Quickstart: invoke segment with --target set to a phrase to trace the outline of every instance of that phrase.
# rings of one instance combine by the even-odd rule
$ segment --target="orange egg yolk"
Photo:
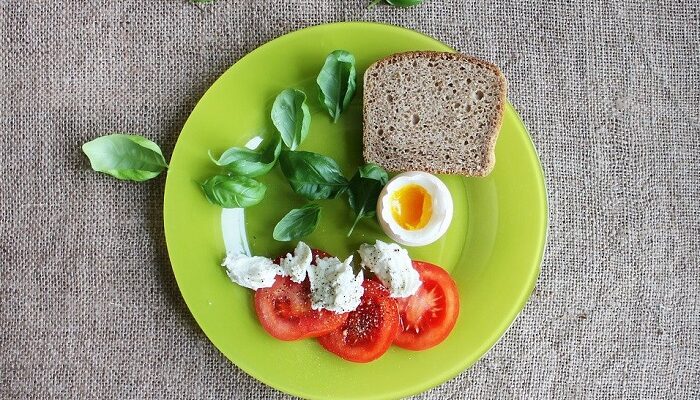
[[[422,186],[415,184],[408,184],[395,191],[391,196],[391,209],[394,220],[403,228],[407,230],[417,230],[423,228],[429,221],[432,215],[432,198],[429,192]]]

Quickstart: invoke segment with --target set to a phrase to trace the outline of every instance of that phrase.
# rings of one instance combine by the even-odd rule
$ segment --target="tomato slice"
[[[414,268],[419,272],[422,284],[418,291],[410,297],[396,300],[399,309],[401,329],[394,342],[399,347],[412,350],[422,350],[430,348],[440,343],[449,335],[455,324],[459,313],[459,297],[455,282],[445,270],[435,265],[425,262],[413,261]]]
[[[346,360],[361,363],[372,361],[383,355],[391,345],[399,330],[399,320],[396,302],[389,295],[388,291],[379,283],[366,279],[363,283],[365,290],[360,304],[356,310],[349,313],[347,320],[338,328],[326,335],[318,338],[319,342],[324,348]]]
[[[261,324],[266,331],[275,338],[287,341],[319,336],[327,334],[342,325],[348,317],[348,313],[339,314],[326,310],[315,310],[311,309],[310,288],[308,278],[300,283],[293,282],[289,277],[277,276],[273,287],[256,290],[254,297],[256,313]],[[329,257],[327,253],[314,249],[312,252],[314,261],[317,257]],[[278,258],[275,262],[280,262]]]

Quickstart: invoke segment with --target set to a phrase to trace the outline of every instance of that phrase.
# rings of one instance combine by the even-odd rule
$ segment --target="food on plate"
[[[308,275],[310,284],[312,307],[315,310],[324,309],[338,313],[343,313],[355,310],[359,304],[364,291],[362,284],[364,279],[362,270],[355,276],[353,272],[352,263],[352,255],[343,262],[334,257],[318,258],[315,260],[316,266],[308,269]]]
[[[399,330],[399,321],[397,305],[394,299],[390,298],[387,289],[377,282],[368,280],[363,282],[364,292],[361,302],[355,311],[349,313],[346,320],[338,327],[326,335],[318,337],[318,341],[324,348],[348,361],[359,362],[367,362],[377,359],[387,351],[396,337]]]
[[[339,314],[325,309],[315,310],[311,308],[310,291],[308,280],[297,284],[287,277],[277,276],[275,283],[270,287],[257,290],[254,296],[255,310],[262,327],[272,336],[281,340],[288,341],[321,336],[329,333],[342,324],[347,317],[347,313]]]
[[[355,274],[352,254],[343,261],[299,241],[292,252],[274,259],[240,254],[227,254],[222,264],[232,282],[254,290],[255,311],[262,326],[271,336],[285,341],[315,337],[325,349],[349,361],[368,362],[381,357],[393,344],[409,350],[425,350],[438,344],[450,335],[459,314],[459,297],[455,283],[445,270],[430,263],[411,260],[407,250],[399,245],[422,246],[435,242],[447,231],[453,216],[453,200],[448,188],[439,178],[425,171],[481,176],[488,174],[493,167],[495,141],[500,127],[505,98],[505,80],[495,66],[473,58],[453,53],[416,52],[393,55],[374,64],[365,73],[364,157],[370,162],[359,167],[351,179],[347,180],[337,162],[324,155],[297,149],[309,132],[310,115],[305,93],[295,89],[283,90],[276,99],[270,116],[279,134],[260,152],[235,147],[228,150],[214,163],[226,169],[228,175],[217,175],[205,182],[203,189],[210,202],[224,206],[244,207],[256,204],[265,195],[265,186],[249,177],[264,175],[279,161],[282,172],[294,192],[308,200],[329,200],[346,194],[355,218],[348,237],[360,220],[377,215],[382,229],[396,244],[376,240],[374,244],[363,243],[358,250],[361,270]],[[337,51],[329,55],[317,81],[320,92],[319,101],[335,122],[348,106],[354,93],[355,72],[354,57],[347,52]],[[279,241],[295,240],[313,232],[319,222],[321,206],[313,202],[285,214],[273,229],[273,238]],[[394,171],[410,170],[390,179],[382,166]]]
[[[377,165],[368,163],[360,167],[350,181],[348,187],[348,202],[355,215],[355,219],[347,235],[350,236],[360,220],[376,216],[376,206],[377,200],[382,189],[388,180],[388,176],[387,172]]]
[[[290,150],[295,150],[305,139],[308,134],[311,120],[309,108],[306,102],[307,98],[303,91],[289,88],[284,90],[278,94],[273,104],[271,112],[271,119],[283,142]]]
[[[281,150],[281,140],[279,136],[275,135],[266,145],[262,146],[258,149],[253,149],[246,147],[232,147],[224,151],[218,159],[214,158],[213,153],[209,151],[209,157],[214,164],[224,169],[228,174],[252,177],[256,177],[264,175],[272,169],[278,160]]]
[[[414,268],[418,271],[422,284],[415,294],[407,298],[396,299],[400,316],[400,328],[399,333],[394,342],[397,346],[412,350],[422,350],[430,348],[440,343],[447,337],[454,327],[459,313],[459,296],[455,282],[445,270],[435,265],[425,262],[413,261]]]
[[[273,239],[280,241],[289,241],[299,239],[311,233],[316,227],[320,218],[321,208],[318,204],[313,203],[309,203],[297,209],[290,210],[275,226],[273,230]]]
[[[335,329],[345,321],[348,315],[347,313],[338,313],[324,309],[313,309],[311,301],[311,290],[308,279],[300,283],[295,282],[289,277],[278,275],[271,287],[257,289],[254,296],[255,309],[259,320],[264,329],[272,336],[278,339],[287,341],[320,336],[327,334]],[[316,256],[325,257],[329,255],[316,250],[312,252]]]
[[[358,251],[362,260],[361,264],[363,268],[367,268],[387,287],[392,298],[401,298],[411,296],[417,291],[421,284],[420,278],[418,272],[414,269],[410,258],[407,251],[394,243],[388,244],[376,239],[375,245],[362,244]]]
[[[432,243],[440,238],[447,230],[451,222],[453,214],[453,204],[452,197],[446,185],[439,179],[433,175],[423,172],[407,172],[396,176],[388,182],[380,194],[377,204],[377,217],[385,233],[393,240],[403,245],[410,246],[422,246]]]
[[[321,154],[304,151],[283,151],[279,159],[281,172],[282,171],[294,192],[309,200],[329,199],[338,197],[345,189],[348,184],[348,180],[342,175],[341,169],[337,162],[331,158]]]
[[[447,272],[435,265],[410,259],[407,251],[394,243],[387,243],[377,240],[374,245],[364,244],[360,246],[361,267],[373,273],[372,279],[364,279],[364,271],[354,274],[351,255],[343,261],[320,250],[312,249],[305,243],[299,242],[293,251],[274,260],[264,257],[229,253],[222,263],[231,281],[254,290],[255,311],[262,326],[271,336],[285,341],[316,337],[324,348],[349,361],[368,362],[379,358],[394,343],[409,350],[421,350],[435,346],[446,338],[454,326],[459,310],[459,302],[456,285]]]
[[[380,167],[374,164],[366,164],[359,167],[350,182],[344,177],[338,164],[331,158],[320,154],[303,151],[283,151],[279,159],[281,169],[294,192],[309,200],[320,200],[337,198],[343,194],[347,194],[348,202],[356,217],[348,233],[348,237],[361,219],[375,216],[377,199],[380,192],[388,180],[388,174]],[[322,207],[313,203],[309,203],[301,208],[292,210],[280,220],[273,230],[273,239],[280,241],[288,241],[300,239],[315,230]]]
[[[332,122],[337,122],[341,113],[347,109],[356,91],[356,76],[355,59],[352,54],[344,50],[336,50],[328,55],[321,70],[318,75],[316,81],[319,92],[319,101],[322,107],[324,107],[334,121]]]
[[[223,152],[217,160],[209,150],[209,157],[213,163],[222,168],[225,173],[211,177],[201,187],[210,203],[226,208],[243,208],[253,206],[262,201],[266,193],[266,185],[252,178],[265,175],[279,162],[281,170],[294,192],[308,200],[336,199],[345,193],[355,218],[348,232],[349,237],[361,219],[375,217],[376,198],[388,179],[387,172],[377,165],[370,163],[360,166],[350,182],[345,176],[336,161],[325,155],[298,149],[309,133],[311,115],[306,94],[301,90],[290,88],[280,91],[273,104],[270,117],[276,129],[267,145],[259,149],[244,147],[232,147]],[[354,56],[345,50],[336,50],[328,55],[316,81],[319,91],[319,104],[336,122],[352,101],[356,88],[356,72]],[[317,204],[307,204],[300,208],[291,210],[278,222],[273,231],[273,239],[280,241],[298,240],[312,233],[317,226],[322,207]]]
[[[463,54],[422,51],[395,54],[374,63],[364,73],[363,153],[365,161],[375,163],[392,172],[419,170],[425,172],[473,176],[484,176],[490,173],[495,163],[495,144],[502,123],[506,97],[506,80],[498,68],[492,64]]]
[[[246,208],[257,204],[263,200],[267,189],[266,185],[254,179],[244,176],[215,175],[206,180],[201,186],[207,200],[212,204],[218,205],[224,208]]]
[[[241,286],[255,290],[270,287],[275,283],[275,278],[279,272],[279,267],[273,263],[271,259],[259,256],[249,256],[241,254],[229,253],[222,262],[221,266],[225,267],[228,277],[235,283]]]
[[[298,283],[303,282],[307,275],[307,272],[313,260],[313,253],[310,247],[305,243],[300,241],[295,248],[293,254],[289,253],[285,256],[279,258],[279,264],[280,274],[283,276],[288,276],[294,282]]]
[[[266,146],[260,149],[236,147],[228,148],[217,160],[209,151],[209,156],[213,163],[222,168],[226,174],[212,176],[201,187],[210,203],[226,208],[244,208],[258,204],[265,197],[266,185],[251,178],[266,175],[279,160],[281,170],[294,192],[308,200],[334,199],[347,192],[349,204],[355,214],[355,219],[348,233],[349,237],[359,220],[375,216],[376,198],[388,179],[386,171],[374,164],[360,165],[351,182],[344,176],[339,165],[331,158],[322,154],[297,150],[309,133],[311,115],[306,94],[300,90],[288,87],[279,93],[272,106],[270,117],[276,130]],[[328,55],[316,81],[319,92],[319,104],[337,122],[340,116],[348,107],[356,92],[356,71],[354,55],[344,50],[336,50]],[[293,241],[308,235],[316,228],[322,207],[317,204],[307,204],[300,208],[291,210],[278,222],[273,231],[273,239],[280,241]]]

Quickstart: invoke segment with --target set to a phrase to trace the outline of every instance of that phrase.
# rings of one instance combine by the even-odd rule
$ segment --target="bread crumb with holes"
[[[364,98],[363,153],[365,161],[375,163],[392,172],[413,171],[471,176],[487,176],[495,166],[495,145],[501,126],[505,107],[507,82],[501,71],[493,64],[463,54],[424,51],[418,52],[399,53],[377,61],[368,68],[364,76]]]

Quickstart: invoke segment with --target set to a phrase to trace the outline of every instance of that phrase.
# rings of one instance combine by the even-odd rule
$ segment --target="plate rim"
[[[518,319],[532,295],[540,275],[548,241],[550,214],[545,171],[531,135],[514,106],[506,98],[506,109],[510,109],[518,125],[525,132],[527,146],[537,161],[538,170],[537,179],[539,184],[535,191],[541,196],[543,210],[541,222],[544,228],[544,234],[539,238],[537,260],[527,283],[530,290],[524,291],[519,301],[513,304],[514,315],[509,317],[510,321],[500,334],[492,335],[476,353],[480,354],[474,360],[425,380],[419,385],[395,390],[393,394],[397,397],[403,397],[418,394],[442,384],[454,378],[461,373],[466,371],[485,356],[503,337]],[[185,120],[179,133],[171,154],[171,160],[181,143],[180,138],[192,115],[202,101],[213,88],[218,85],[224,75],[251,56],[255,52],[269,46],[274,42],[304,32],[338,26],[346,27],[351,26],[361,29],[368,27],[377,27],[396,30],[421,36],[447,51],[456,52],[454,48],[427,34],[411,29],[386,23],[367,21],[346,21],[342,22],[322,23],[294,30],[274,38],[254,48],[223,71],[199,98]],[[180,295],[200,330],[225,359],[254,379],[268,386],[287,394],[304,398],[311,398],[310,393],[306,393],[278,385],[270,381],[266,378],[253,375],[248,368],[242,366],[228,357],[210,337],[195,314],[183,293],[180,280],[171,259],[171,248],[172,234],[168,234],[167,216],[169,215],[168,206],[170,174],[168,174],[165,181],[163,200],[163,222],[166,247],[171,268]]]

